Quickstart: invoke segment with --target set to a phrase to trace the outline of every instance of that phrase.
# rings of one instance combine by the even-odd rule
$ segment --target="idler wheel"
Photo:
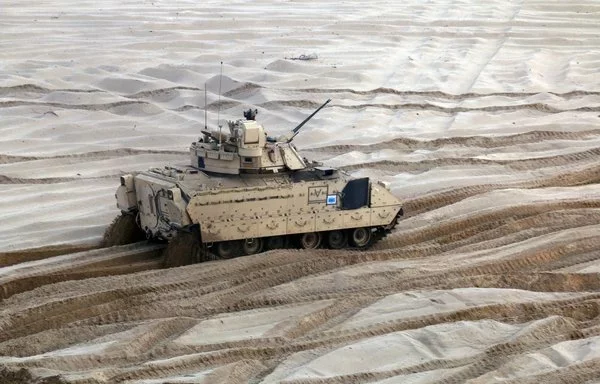
[[[321,244],[322,238],[321,234],[317,232],[311,232],[307,233],[301,234],[299,239],[300,241],[300,246],[305,249],[314,249],[318,248]]]
[[[346,232],[341,230],[333,230],[335,231],[330,231],[327,236],[328,244],[331,249],[340,249],[345,248],[348,242],[348,237]]]
[[[250,255],[255,254],[261,252],[263,246],[263,242],[262,239],[258,238],[252,238],[248,239],[242,240],[242,252],[246,255]]]
[[[369,245],[371,241],[372,237],[372,233],[371,229],[366,227],[356,228],[351,231],[350,242],[352,246],[359,248],[363,248]]]

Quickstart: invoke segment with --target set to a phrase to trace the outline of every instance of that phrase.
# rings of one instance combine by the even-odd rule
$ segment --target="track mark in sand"
[[[101,89],[85,89],[63,88],[48,88],[33,84],[22,84],[11,86],[0,86],[0,96],[16,96],[24,93],[47,94],[55,92],[78,93],[110,93]],[[170,93],[170,92],[182,90],[203,92],[204,88],[185,86],[172,86],[174,87],[158,88],[141,91],[132,94],[124,95],[124,97],[135,99],[145,98],[157,96]],[[262,88],[264,88],[258,84],[246,82],[240,86],[223,93],[222,96],[227,97],[232,97],[240,93]]]
[[[306,287],[303,293],[294,294],[287,289],[273,290],[257,295],[243,302],[245,308],[255,308],[270,303],[282,305],[320,300],[349,300],[354,297],[382,297],[402,292],[417,290],[448,290],[458,288],[478,287],[485,288],[512,288],[545,292],[569,292],[596,291],[600,288],[600,277],[594,273],[587,274],[547,273],[557,268],[600,258],[595,250],[600,244],[600,239],[596,236],[576,240],[572,242],[568,239],[548,246],[515,253],[497,261],[471,261],[462,266],[450,267],[444,270],[395,269],[383,272],[375,272],[358,276],[351,279],[340,279],[340,286],[329,284],[316,291]],[[340,264],[350,266],[368,262],[397,261],[409,258],[413,259],[437,256],[429,263],[444,259],[443,249],[434,254],[411,255],[409,250],[399,248],[389,251],[373,252],[354,260],[342,255],[337,256],[343,259]],[[452,260],[451,248],[445,252],[448,259]],[[579,256],[585,253],[587,257]],[[317,284],[318,279],[312,279]]]
[[[101,356],[91,359],[74,354],[60,355],[56,356],[46,355],[44,364],[55,369],[68,371],[73,366],[77,365],[82,370],[96,369],[112,365],[113,362],[118,361],[120,366],[135,363],[143,363],[150,359],[153,353],[165,354],[164,345],[170,343],[170,341],[197,324],[197,320],[183,317],[162,319],[148,322],[122,324],[123,339],[117,341],[114,346],[107,348]],[[73,327],[75,331],[89,329],[86,327]]]
[[[579,321],[593,320],[600,312],[600,295],[591,293],[577,298],[550,300],[546,300],[538,302],[523,302],[477,305],[472,307],[444,311],[433,314],[401,318],[363,326],[331,330],[311,334],[295,340],[295,345],[304,348],[308,347],[312,348],[334,344],[345,344],[365,338],[383,335],[411,329],[417,329],[432,325],[462,321],[475,321],[489,319],[510,323],[522,323],[545,318],[553,315],[569,317]]]
[[[34,248],[20,250],[14,251],[0,252],[0,268],[25,262],[33,261],[47,258],[66,254],[87,251],[97,248],[93,245],[77,245],[63,244],[61,245],[57,245]]]
[[[570,269],[576,266],[583,264],[587,264],[593,261],[596,261],[600,259],[600,251],[596,250],[591,251],[586,253],[573,255],[571,257],[555,261],[544,266],[543,270],[549,270],[565,272],[565,270]]]
[[[596,183],[600,181],[600,165],[593,165],[574,171],[570,171],[566,169],[562,172],[549,176],[545,176],[528,181],[509,183],[500,183],[480,184],[457,188],[452,188],[428,194],[420,197],[405,199],[404,202],[405,217],[409,217],[461,201],[469,197],[499,189],[518,188],[531,189],[549,187],[561,187],[576,186]]]
[[[187,155],[190,153],[186,151],[166,150],[144,149],[138,148],[120,148],[103,150],[69,154],[48,156],[21,156],[0,154],[0,164],[22,162],[39,160],[60,159],[89,159],[93,160],[144,154],[176,154]]]
[[[53,367],[67,370],[75,364],[80,367],[104,366],[111,361],[119,361],[123,368],[111,368],[115,375],[112,379],[156,378],[168,374],[191,372],[197,369],[248,359],[268,360],[275,357],[286,356],[299,351],[344,344],[355,340],[405,329],[419,328],[431,324],[469,319],[494,318],[515,321],[515,319],[524,320],[522,313],[535,313],[526,317],[528,319],[541,317],[559,308],[567,315],[588,308],[585,300],[593,299],[594,295],[579,300],[561,301],[554,303],[539,303],[522,306],[518,305],[508,305],[475,309],[423,318],[405,320],[401,323],[388,323],[367,329],[355,329],[342,333],[318,332],[307,339],[302,336],[329,317],[354,308],[360,308],[372,301],[372,297],[354,302],[350,300],[330,308],[333,312],[316,314],[316,318],[310,320],[307,329],[301,319],[290,332],[289,337],[297,336],[298,340],[292,343],[283,340],[271,347],[243,347],[204,353],[200,355],[191,355],[169,362],[165,360],[159,366],[148,365],[144,368],[124,368],[133,361],[125,357],[100,358],[93,361],[67,358],[63,363],[61,359],[54,362]],[[155,349],[153,354],[158,353],[164,357],[176,357],[167,351],[176,351],[165,345],[164,348]],[[55,308],[55,313],[63,312],[64,308]],[[143,360],[153,355],[142,356]],[[436,364],[424,366],[434,368]],[[302,257],[303,251],[297,254]]]
[[[6,164],[18,162],[28,161],[37,159],[37,157],[31,156],[21,156],[4,154],[0,154],[0,164]]]
[[[249,82],[247,82],[242,85],[236,88],[229,91],[223,93],[223,96],[228,97],[232,97],[236,96],[241,93],[263,88],[264,87],[258,84]]]
[[[137,99],[158,96],[170,93],[174,91],[182,90],[203,91],[203,89],[195,87],[177,86],[176,87],[162,88],[155,89],[151,90],[141,91],[137,93],[125,96],[125,97],[133,99]]]
[[[10,162],[15,163],[41,160],[58,159],[77,159],[93,161],[144,154],[182,155],[182,158],[189,153],[183,151],[167,150],[150,150],[127,148],[71,154],[67,155],[44,156],[26,157],[10,156]],[[83,180],[90,180],[119,178],[122,174],[119,170],[119,173],[101,175],[99,176],[87,176],[78,174],[77,176],[49,177],[41,178],[27,178],[0,174],[0,184],[52,184],[69,182]],[[0,155],[0,165],[1,161],[3,155]]]
[[[83,179],[82,177],[76,178],[78,177],[61,177],[39,178],[27,178],[13,177],[4,175],[0,175],[0,184],[45,184],[62,183],[77,180]]]
[[[508,112],[520,110],[530,110],[550,114],[554,114],[568,112],[600,112],[600,106],[588,106],[576,108],[564,109],[560,109],[544,103],[529,103],[514,105],[496,105],[480,107],[446,107],[429,103],[411,103],[393,104],[371,103],[360,103],[362,104],[347,105],[333,104],[328,106],[328,108],[337,108],[351,110],[356,110],[368,108],[375,108],[393,110],[426,110],[439,112],[449,114],[453,114],[469,112]],[[258,105],[267,109],[278,107],[288,107],[314,109],[318,108],[320,104],[316,102],[308,100],[274,100]]]
[[[395,233],[388,236],[387,241],[377,244],[374,248],[375,252],[385,249],[394,249],[412,245],[435,244],[452,249],[463,248],[468,245],[472,251],[472,243],[486,243],[496,238],[502,239],[513,234],[518,234],[534,228],[542,228],[548,231],[562,230],[595,224],[600,217],[600,200],[583,200],[524,204],[518,204],[508,207],[504,207],[441,221],[427,226]],[[495,243],[493,248],[497,248],[501,244]]]
[[[137,379],[158,382],[197,381],[238,383],[257,382],[324,383],[429,380],[449,383],[505,381],[517,383],[597,382],[600,362],[593,354],[600,344],[600,273],[596,273],[600,256],[600,196],[594,186],[574,187],[600,182],[598,113],[600,93],[593,75],[596,57],[590,51],[594,14],[599,7],[591,3],[555,4],[526,3],[516,19],[521,0],[509,4],[482,11],[456,1],[434,6],[421,1],[402,9],[373,3],[357,13],[357,7],[322,3],[317,9],[341,7],[339,22],[325,15],[329,40],[312,31],[325,59],[307,63],[278,62],[251,76],[268,87],[228,79],[221,101],[204,106],[202,84],[182,84],[202,77],[202,60],[191,50],[177,50],[193,64],[175,68],[155,61],[170,58],[158,51],[153,64],[137,56],[133,71],[119,65],[94,66],[93,59],[70,62],[30,60],[11,51],[8,84],[32,82],[36,74],[58,75],[45,84],[77,88],[82,81],[106,85],[116,91],[43,88],[32,83],[0,88],[1,110],[18,126],[44,129],[40,114],[55,115],[51,125],[68,124],[76,114],[143,119],[162,112],[192,121],[202,110],[239,109],[249,100],[269,109],[275,120],[320,106],[310,101],[333,96],[339,100],[325,115],[341,115],[367,122],[361,111],[405,118],[426,117],[434,127],[414,127],[420,134],[450,136],[433,140],[398,139],[366,146],[344,145],[312,149],[322,157],[352,151],[398,150],[400,160],[442,159],[412,162],[378,162],[348,166],[368,176],[370,168],[397,173],[432,171],[433,178],[452,168],[458,184],[438,184],[426,174],[410,178],[425,182],[396,189],[405,192],[407,221],[369,251],[271,251],[257,256],[156,271],[159,255],[77,265],[73,260],[74,246],[0,255],[0,279],[20,268],[15,284],[0,280],[0,382],[54,382],[107,383]],[[124,149],[55,156],[26,156],[44,143],[37,139],[18,144],[0,157],[4,170],[0,183],[39,183],[73,181],[45,176],[76,176],[65,172],[30,176],[14,169],[51,163],[52,170],[83,161],[89,166],[139,154],[173,158],[188,152]],[[501,332],[505,325],[522,331],[495,342],[466,344],[464,339],[435,343],[435,326],[464,331],[466,322],[492,322],[491,333]],[[379,88],[368,81],[388,80],[390,69],[417,69],[418,88]],[[213,343],[186,345],[183,335],[205,321],[224,333]],[[353,345],[369,345],[398,352],[391,366],[379,361],[359,367],[365,355]],[[153,10],[139,13],[140,21],[153,26],[153,34],[128,34],[142,40],[169,30],[170,18],[157,19]],[[248,65],[260,65],[274,50],[229,63],[234,77],[246,74]],[[504,130],[517,135],[457,137],[453,118],[475,135]],[[322,84],[335,89],[284,89],[304,82],[306,76],[317,85],[318,72],[327,77]],[[421,349],[425,359],[409,364],[402,360],[411,345]],[[419,333],[394,351],[393,332]],[[8,108],[27,101],[57,101],[77,111],[60,109],[62,104]],[[210,32],[202,42],[210,62],[212,45],[224,36]],[[357,357],[328,362],[337,350],[352,347]],[[289,44],[287,31],[273,30],[268,42]],[[233,10],[236,23],[254,22],[253,13]],[[81,26],[62,19],[51,25],[76,33]],[[383,32],[375,47],[365,48],[365,34]],[[355,49],[335,52],[325,46],[345,40]],[[40,266],[61,253],[70,261],[60,266]],[[65,126],[60,140],[78,140],[78,133]],[[377,62],[360,60],[375,49],[384,56]],[[315,310],[292,312],[294,308],[325,302]],[[355,79],[373,90],[347,89]],[[479,84],[485,89],[527,91],[476,93]],[[458,89],[467,93],[417,91],[423,89]],[[122,46],[123,52],[148,48],[142,44]],[[312,27],[299,19],[286,15],[292,25]],[[390,295],[397,295],[393,306],[378,305]],[[213,102],[218,76],[208,81]],[[393,82],[411,87],[410,76]],[[455,350],[460,347],[477,349],[467,355]],[[492,131],[477,129],[492,119]],[[219,20],[203,20],[219,31]],[[109,28],[119,28],[119,19],[112,17]],[[509,188],[529,189],[524,191],[487,192]],[[284,321],[276,323],[274,313],[284,313]],[[33,34],[49,23],[39,20]],[[473,11],[466,19],[457,7]],[[367,72],[351,74],[357,64]],[[22,187],[2,185],[9,193]],[[573,340],[579,349],[562,347]],[[87,6],[73,10],[85,16]],[[571,92],[528,92],[545,89]],[[545,32],[531,40],[531,31]],[[268,19],[272,6],[260,14]],[[346,67],[330,68],[335,61]]]
[[[243,269],[242,273],[235,273],[228,279],[223,275],[213,289],[201,280],[192,279],[187,281],[181,278],[174,282],[145,288],[129,287],[124,280],[125,286],[111,286],[89,295],[78,297],[72,297],[42,305],[22,313],[19,321],[15,328],[6,326],[13,321],[5,320],[5,326],[0,329],[0,338],[19,336],[23,336],[32,332],[39,332],[78,321],[89,319],[85,324],[103,324],[115,322],[117,318],[121,322],[152,318],[163,313],[167,301],[172,303],[175,299],[184,300],[201,297],[203,304],[201,308],[191,308],[187,310],[177,311],[171,315],[196,316],[214,313],[218,310],[236,310],[234,302],[254,291],[290,280],[314,271],[316,264],[308,268],[283,259],[283,265],[264,269],[260,268],[253,273]],[[323,259],[320,267],[335,266],[335,260]],[[157,293],[173,291],[178,297],[167,295],[157,301]],[[45,313],[47,318],[42,322],[38,321],[39,313]],[[83,270],[83,275],[94,271]],[[311,260],[307,258],[302,264]],[[111,248],[106,251],[115,252]]]
[[[29,291],[38,287],[63,281],[74,280],[81,280],[93,277],[124,274],[162,267],[160,257],[165,244],[152,244],[145,241],[129,245],[98,249],[91,249],[91,247],[71,248],[71,258],[60,256],[67,253],[68,247],[52,247],[36,249],[18,254],[15,256],[34,262],[30,265],[24,264],[21,269],[18,263],[13,264],[12,273],[0,275],[0,301],[18,293]],[[9,258],[16,253],[8,253],[1,256]]]
[[[419,173],[426,172],[436,168],[449,166],[458,167],[465,166],[469,167],[478,166],[482,169],[486,166],[492,166],[496,165],[519,171],[535,170],[552,167],[571,166],[575,165],[579,162],[584,162],[596,159],[600,153],[600,148],[595,148],[585,151],[574,153],[544,157],[526,158],[511,160],[496,160],[466,157],[464,158],[439,158],[430,160],[412,161],[403,161],[385,160],[342,166],[339,169],[350,171],[367,168],[394,172]]]
[[[446,252],[450,250],[457,252],[467,252],[498,248],[509,244],[516,243],[551,233],[557,233],[571,228],[584,227],[594,225],[600,221],[600,209],[591,207],[581,208],[563,205],[558,206],[548,205],[543,207],[522,206],[519,210],[503,210],[504,215],[494,215],[489,218],[479,217],[485,220],[470,223],[466,221],[457,221],[454,230],[440,226],[440,231],[435,233],[430,240],[424,238],[422,244],[430,244],[432,248],[437,248],[437,252]],[[380,247],[390,247],[400,239],[390,239],[390,244],[385,244]],[[509,216],[511,212],[515,212],[515,216]],[[556,208],[556,211],[544,210]]]
[[[221,100],[220,102],[216,102],[210,103],[205,107],[186,104],[186,105],[178,107],[172,110],[179,112],[195,109],[200,110],[216,111],[221,110],[226,110],[244,104],[238,101],[230,100]]]
[[[481,98],[494,96],[501,97],[506,97],[521,98],[533,96],[541,94],[541,92],[524,92],[520,93],[508,92],[474,93],[451,94],[439,91],[404,91],[382,87],[371,90],[363,91],[359,91],[351,89],[326,89],[314,88],[292,89],[282,89],[289,92],[316,93],[347,93],[359,95],[372,96],[380,94],[385,94],[403,96],[416,96],[431,97],[450,100],[463,100]],[[600,96],[600,91],[576,90],[563,93],[547,92],[549,94],[566,99],[574,97],[587,96]]]
[[[8,95],[11,96],[18,95],[23,93],[27,93],[48,94],[54,92],[86,93],[104,93],[104,91],[99,89],[52,89],[40,86],[33,84],[20,84],[22,85],[8,86],[0,87],[0,96],[4,96]]]
[[[584,337],[595,336],[599,333],[596,329],[591,329],[585,333],[577,331],[578,322],[568,318],[555,316],[549,320],[536,325],[532,328],[518,334],[510,340],[486,348],[481,352],[468,357],[447,359],[439,358],[433,358],[426,362],[395,369],[376,370],[336,376],[287,380],[284,382],[297,384],[304,383],[331,383],[364,382],[378,381],[393,377],[435,370],[452,370],[452,375],[445,375],[443,379],[439,378],[436,382],[451,383],[463,383],[469,379],[476,378],[499,367],[512,357],[539,351],[560,342],[580,339]],[[431,351],[434,356],[439,351]]]
[[[513,27],[514,20],[521,11],[525,0],[520,0],[516,5],[509,18],[505,27],[497,41],[492,53],[485,58],[484,62],[479,64],[476,72],[470,81],[470,83],[466,89],[471,90],[481,76],[483,72],[498,54],[504,46],[506,41],[509,39],[509,35]]]
[[[301,88],[297,89],[279,88],[274,90],[295,93],[310,93],[327,94],[346,93],[363,96],[375,96],[379,94],[387,95],[429,97],[450,100],[463,100],[493,97],[525,98],[545,93],[558,97],[566,99],[585,96],[600,96],[600,91],[580,90],[574,90],[566,92],[501,92],[479,93],[471,92],[455,94],[439,91],[398,90],[393,88],[381,87],[363,91],[347,88]],[[0,96],[14,96],[23,93],[29,93],[48,94],[54,92],[85,93],[108,93],[100,89],[89,89],[59,88],[53,89],[32,84],[22,84],[20,85],[0,87]],[[146,98],[179,90],[204,91],[204,88],[184,86],[169,87],[146,90],[122,96],[133,99]],[[242,85],[229,91],[223,93],[223,97],[234,97],[243,92],[266,88],[259,84],[247,82]]]
[[[551,114],[555,114],[567,112],[600,112],[600,106],[589,106],[565,109],[557,108],[545,103],[528,103],[513,105],[495,105],[479,107],[447,107],[430,103],[408,103],[394,104],[372,103],[363,103],[351,105],[333,104],[327,107],[353,110],[371,108],[394,110],[427,110],[450,114],[473,112],[508,112],[520,110],[528,110]],[[118,101],[110,103],[86,104],[71,104],[52,102],[41,102],[20,100],[0,101],[0,108],[9,108],[23,106],[38,106],[68,109],[74,109],[94,111],[107,111],[117,113],[130,113],[122,107],[137,106],[147,109],[146,114],[159,113],[163,110],[169,110],[177,112],[181,112],[193,109],[214,111],[231,109],[242,104],[242,102],[230,99],[211,103],[204,107],[188,104],[170,109],[162,109],[151,102],[138,100]],[[310,100],[274,100],[259,104],[257,106],[268,109],[280,107],[289,107],[311,109],[319,108],[320,104]]]
[[[549,301],[540,303],[510,304],[489,305],[427,316],[422,316],[378,324],[372,327],[351,329],[344,331],[319,333],[306,338],[302,337],[291,342],[283,340],[273,346],[264,346],[232,348],[228,346],[218,350],[191,354],[182,359],[171,361],[163,360],[160,365],[160,369],[157,373],[156,366],[147,365],[141,368],[134,368],[112,378],[116,380],[151,378],[166,370],[171,373],[183,373],[212,366],[225,364],[243,359],[259,359],[268,361],[276,356],[280,358],[302,351],[336,348],[364,339],[406,330],[417,329],[432,325],[460,321],[477,321],[491,318],[516,324],[555,315],[571,318],[576,313],[575,320],[558,320],[556,324],[540,328],[538,336],[535,330],[521,336],[507,345],[499,344],[489,347],[486,351],[467,360],[459,359],[449,364],[449,360],[433,360],[423,365],[414,366],[406,373],[442,368],[448,365],[455,366],[468,365],[474,361],[494,355],[497,359],[500,353],[509,354],[512,345],[517,344],[515,352],[523,353],[561,341],[573,339],[577,325],[576,321],[584,321],[597,315],[598,308],[592,304],[595,296],[591,296],[578,299]],[[400,375],[403,371],[386,371],[385,377]],[[334,382],[347,382],[350,376],[332,378]],[[372,378],[377,375],[370,371],[367,376]],[[546,336],[542,341],[537,340],[542,334]],[[325,382],[330,382],[325,378],[321,378]],[[360,377],[352,376],[355,380]],[[580,337],[585,334],[579,333]]]
[[[365,153],[386,149],[400,149],[417,150],[422,149],[433,150],[449,146],[494,148],[549,141],[561,140],[572,141],[584,140],[600,136],[600,129],[589,130],[576,132],[568,131],[542,131],[536,130],[512,135],[498,136],[473,136],[442,138],[430,140],[419,140],[407,138],[399,138],[388,141],[375,144],[365,145],[355,145],[351,144],[341,145],[335,145],[302,149],[306,152],[324,152],[333,154],[354,151],[359,151]]]
[[[181,86],[174,86],[176,87],[160,88],[149,90],[141,91],[137,93],[124,96],[133,99],[147,98],[164,95],[176,91],[182,90],[204,92],[204,88]],[[222,93],[222,97],[235,97],[241,93],[263,88],[262,86],[254,83],[246,82],[240,86]],[[217,103],[211,103],[211,108],[215,109],[220,105]],[[194,109],[194,106],[186,106],[181,108],[189,107]],[[221,104],[221,108],[227,109]]]
[[[157,108],[148,102],[140,101],[120,101],[109,103],[87,104],[70,104],[54,102],[41,102],[18,100],[14,100],[10,101],[0,101],[0,108],[9,108],[23,106],[36,106],[57,108],[66,109],[73,109],[93,111],[105,111],[118,112],[123,107],[137,106]],[[127,111],[123,112],[127,114]]]
[[[577,362],[542,373],[532,375],[528,377],[517,379],[507,380],[503,381],[507,384],[536,384],[540,383],[551,384],[574,383],[590,384],[599,382],[600,376],[600,359],[596,358],[594,359],[590,359],[583,362]]]
[[[546,351],[555,344],[566,342],[571,342],[587,338],[599,336],[600,332],[595,327],[582,330],[575,329],[561,333],[554,330],[549,330],[539,335],[538,340],[515,340],[490,347],[465,370],[445,378],[440,383],[462,383],[471,379],[480,378],[485,374],[493,372],[514,358],[533,353]],[[590,359],[582,362],[574,362],[570,365],[567,360],[565,366],[559,366],[551,370],[517,379],[502,380],[507,383],[571,383],[588,383],[590,379],[599,379],[600,359]]]
[[[23,277],[13,281],[0,283],[0,300],[5,299],[22,292],[26,292],[41,286],[58,283],[65,281],[82,280],[98,277],[122,275],[162,268],[162,260],[154,252],[150,256],[138,261],[130,261],[125,265],[100,266],[96,267],[91,266],[84,268],[68,268],[62,271],[57,271],[45,274],[43,273]],[[122,261],[122,263],[127,263],[127,261]]]
[[[104,179],[119,178],[123,173],[118,173],[116,174],[112,174],[100,176],[88,177],[81,176],[67,177],[59,177],[37,178],[25,178],[8,176],[0,174],[0,185],[3,184],[50,184],[63,183],[81,180],[89,180]]]
[[[282,265],[277,265],[257,270],[253,267],[247,271],[241,271],[229,276],[221,276],[214,284],[195,280],[186,280],[153,288],[150,292],[133,297],[130,295],[127,301],[114,302],[111,311],[106,311],[102,314],[91,316],[83,320],[85,324],[102,324],[113,321],[116,317],[124,321],[137,321],[162,316],[166,308],[176,302],[183,303],[176,313],[180,316],[200,317],[220,313],[234,312],[243,309],[243,302],[246,297],[251,297],[256,292],[292,281],[307,276],[337,268],[340,264],[334,259],[326,257],[326,251],[316,258],[306,257],[302,260],[295,259]],[[158,293],[171,291],[160,298],[156,297]]]
[[[369,104],[351,105],[334,105],[330,106],[346,109],[351,109],[378,108],[396,110],[412,109],[423,110],[428,110],[452,114],[467,112],[499,112],[523,110],[529,110],[552,114],[567,112],[600,112],[600,106],[588,107],[583,107],[567,109],[559,109],[544,103],[533,103],[513,105],[500,105],[480,107],[445,107],[427,103],[384,104],[370,103]]]
[[[284,337],[288,339],[296,339],[310,333],[313,333],[322,327],[330,328],[335,320],[340,322],[348,318],[357,312],[359,308],[363,308],[369,306],[381,298],[375,295],[371,296],[364,295],[355,297],[354,300],[338,300],[333,304],[296,320],[295,324],[284,333]]]
[[[381,335],[438,324],[487,319],[511,323],[531,321],[557,315],[574,322],[575,328],[581,330],[600,313],[600,297],[582,291],[600,289],[599,274],[557,273],[560,269],[596,260],[600,240],[597,236],[557,243],[489,263],[468,263],[463,266],[449,265],[441,271],[410,269],[369,274],[315,292],[300,284],[296,290],[285,289],[287,284],[321,276],[326,277],[349,266],[410,259],[438,258],[442,253],[494,250],[506,244],[596,223],[600,205],[596,199],[582,199],[578,201],[561,201],[512,207],[483,215],[472,214],[447,223],[438,223],[419,231],[391,234],[380,249],[365,252],[307,251],[276,251],[253,257],[208,263],[164,271],[149,271],[139,274],[111,265],[64,273],[57,281],[38,280],[42,285],[32,291],[28,288],[3,301],[4,314],[0,321],[0,351],[7,351],[38,339],[46,341],[24,353],[23,357],[85,343],[148,324],[146,337],[135,341],[121,353],[113,349],[100,356],[53,356],[42,361],[0,364],[7,370],[23,368],[27,374],[38,368],[56,369],[66,373],[88,369],[108,375],[108,381],[126,379],[158,379],[251,361],[245,374],[264,377],[288,356],[303,351],[319,354],[338,347]],[[580,298],[520,304],[498,304],[374,324],[365,327],[337,330],[350,317],[386,295],[415,290],[447,289],[473,287],[516,288],[536,291],[583,292]],[[325,299],[333,300],[332,305],[288,321],[282,337],[268,337],[195,347],[176,345],[173,340],[197,321],[219,314],[251,310],[264,310]],[[499,344],[472,359],[436,360],[401,371],[384,371],[378,374],[381,379],[407,373],[454,367],[460,371],[449,377],[450,382],[491,372],[507,358],[520,356],[574,337],[584,338],[593,333],[574,333],[562,328],[548,330],[535,335],[542,342],[536,343],[525,337],[516,346]],[[406,206],[418,214],[492,189],[515,187],[511,184],[488,184],[433,193],[407,202]],[[539,188],[544,186],[585,184],[598,179],[598,167],[593,164],[586,168],[572,169],[523,183],[519,187]],[[591,159],[598,154],[584,152],[563,157],[553,157],[547,163],[567,166]],[[375,378],[372,372],[360,372],[353,376],[334,376],[332,382],[346,379],[367,380]],[[74,281],[63,281],[109,274],[132,274]],[[541,166],[527,160],[519,165],[527,169]],[[73,336],[60,343],[47,341],[68,334]],[[160,325],[166,317],[182,321]],[[98,156],[119,156],[119,153],[103,153]],[[5,370],[0,378],[6,378],[13,374]],[[92,329],[103,329],[104,334],[94,333]]]
[[[43,335],[37,334],[16,338],[0,343],[0,355],[23,357],[41,354],[64,348],[82,342],[104,336],[124,331],[132,328],[136,324],[108,324],[110,325],[92,326],[75,326],[45,331]]]

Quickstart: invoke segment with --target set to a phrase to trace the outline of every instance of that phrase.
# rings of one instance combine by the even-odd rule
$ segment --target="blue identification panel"
[[[327,195],[326,204],[329,205],[337,205],[337,195],[333,194],[335,195]]]

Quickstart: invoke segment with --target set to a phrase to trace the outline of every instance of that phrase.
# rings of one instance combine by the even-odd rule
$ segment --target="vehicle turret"
[[[306,163],[292,143],[293,138],[298,134],[303,125],[307,122],[326,105],[332,100],[329,99],[301,123],[292,130],[290,137],[275,138],[267,135],[263,126],[254,119],[258,111],[250,109],[244,112],[244,118],[236,121],[228,121],[229,133],[202,131],[204,136],[190,146],[191,166],[206,172],[229,174],[258,173],[262,174],[277,173],[284,171],[297,171],[307,167]]]

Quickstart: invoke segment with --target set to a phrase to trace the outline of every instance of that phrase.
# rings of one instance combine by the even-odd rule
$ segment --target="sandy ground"
[[[54,1],[41,2],[5,1],[0,9],[0,382],[141,383],[363,383],[540,383],[600,383],[600,162],[600,5],[593,1],[405,1],[401,2],[217,1]],[[165,270],[159,269],[161,246],[142,243],[108,249],[93,249],[117,212],[114,195],[120,173],[187,160],[187,147],[203,129],[205,83],[208,90],[208,124],[241,117],[243,108],[257,107],[259,119],[273,136],[287,132],[327,98],[334,99],[295,139],[305,155],[353,173],[390,181],[394,193],[405,201],[406,217],[392,234],[367,252],[289,250]],[[219,96],[220,61],[224,75]],[[315,54],[316,60],[295,60]]]

